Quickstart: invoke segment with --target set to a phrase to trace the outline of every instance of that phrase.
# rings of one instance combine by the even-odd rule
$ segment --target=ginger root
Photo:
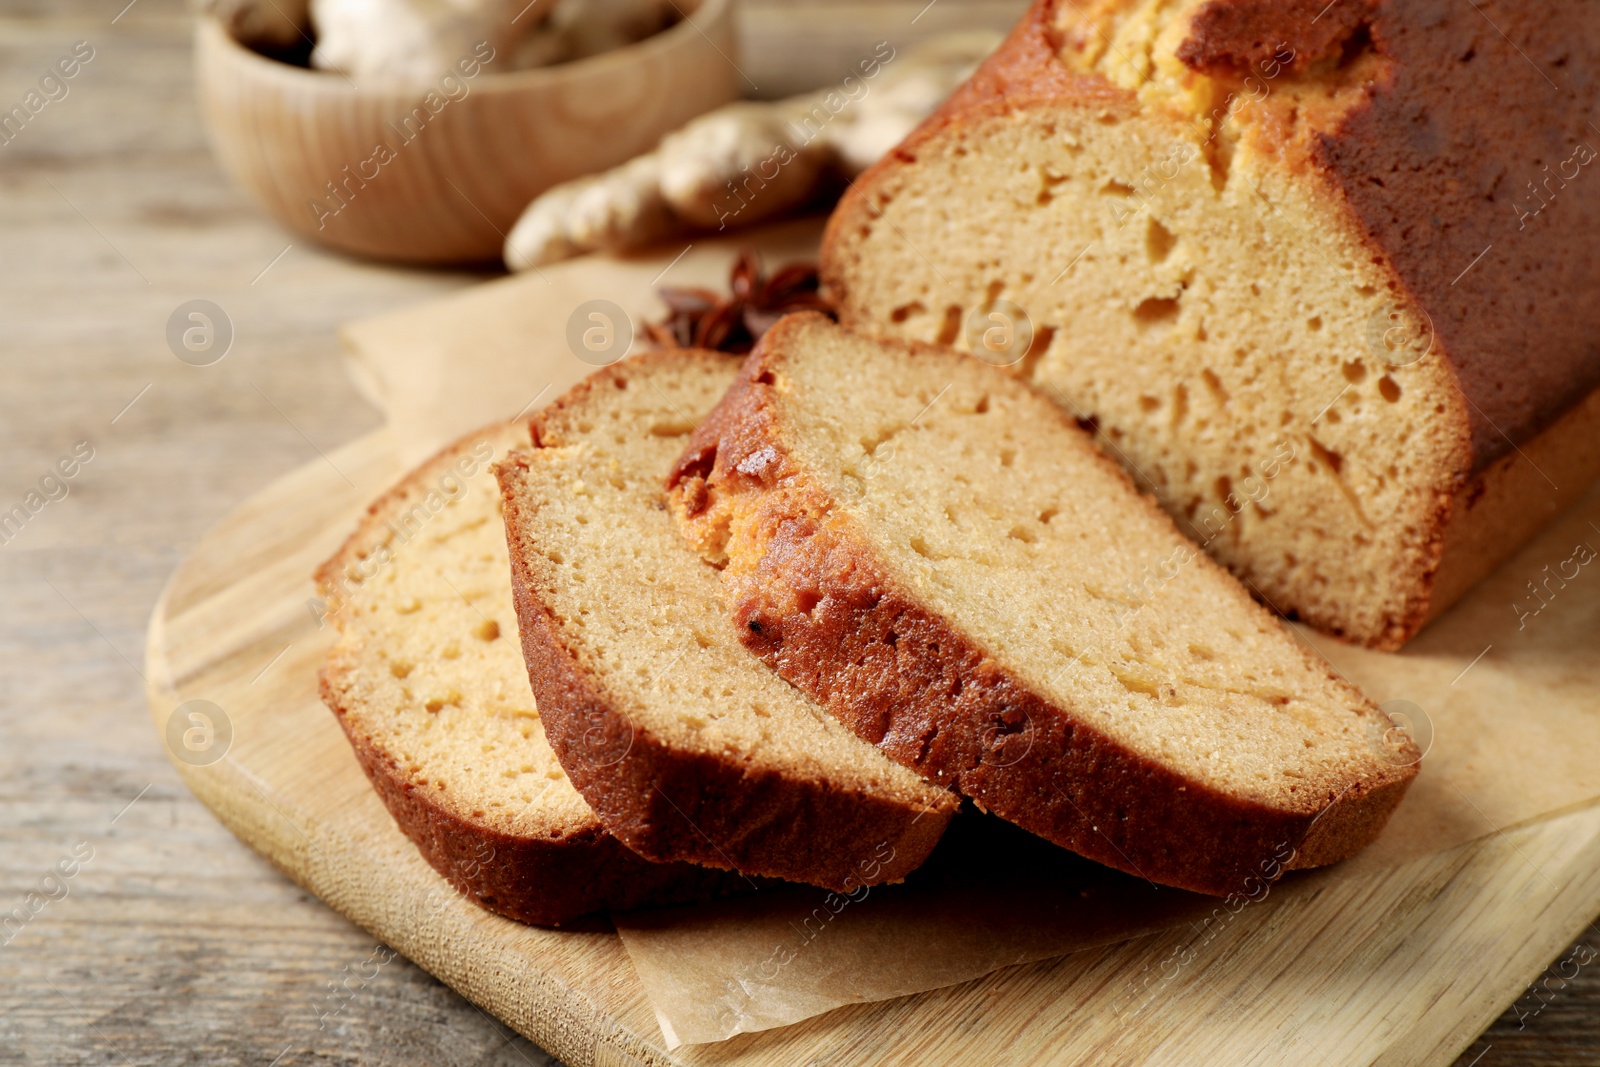
[[[524,34],[550,9],[547,1],[527,6],[527,0],[311,0],[311,17],[317,41],[311,55],[311,66],[343,73],[361,85],[380,83],[426,86],[452,70],[459,61],[474,56],[481,45],[487,44],[495,56],[507,56]],[[527,7],[527,13],[518,18],[519,11]]]
[[[310,14],[317,38],[311,59],[312,66],[341,72],[354,79],[426,85],[487,44],[496,56],[496,70],[514,70],[580,59],[629,44],[657,32],[677,21],[678,15],[670,0],[310,0]]]
[[[699,229],[718,230],[772,218],[809,202],[827,182],[853,177],[899,142],[956,87],[999,42],[1000,34],[976,31],[933,37],[897,60],[894,49],[885,43],[839,86],[774,102],[736,102],[702,115],[665,137],[656,149],[609,171],[557,185],[532,201],[512,230],[503,249],[506,263],[513,270],[529,269],[594,250],[623,251]]]
[[[499,70],[516,70],[582,59],[628,45],[669,27],[681,18],[673,0],[191,0],[197,11],[215,16],[239,43],[265,52],[284,51],[314,41],[310,65],[371,83],[429,85],[470,57],[483,61],[482,44],[491,48]]]

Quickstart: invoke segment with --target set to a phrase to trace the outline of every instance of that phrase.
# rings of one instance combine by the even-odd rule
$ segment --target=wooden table
[[[479,280],[479,275],[390,269],[338,258],[290,239],[233,189],[211,161],[192,97],[187,24],[177,0],[10,0],[0,11],[0,110],[20,101],[50,65],[82,39],[95,50],[64,98],[48,103],[0,153],[0,512],[19,502],[81,441],[94,456],[0,551],[0,710],[0,912],[24,905],[31,891],[54,897],[0,945],[0,1064],[548,1064],[549,1057],[401,958],[391,961],[336,1017],[319,1024],[327,986],[373,953],[373,940],[303,892],[228,834],[182,786],[148,725],[141,676],[145,622],[163,582],[184,551],[237,502],[277,477],[375,426],[378,416],[346,378],[333,328],[344,320],[418,301]],[[1600,1059],[1600,969],[1592,965],[1526,996],[1462,1057],[1461,1064],[1591,1064]],[[886,27],[906,25],[923,4],[818,5],[805,23],[811,46],[795,46],[795,4],[766,0],[749,10],[747,63],[774,92],[805,80],[804,54],[818,71]],[[189,366],[168,350],[166,321],[180,304],[198,297],[221,305],[236,331],[231,351],[213,366]],[[917,32],[973,20],[1004,23],[1017,5],[1009,0],[942,0],[917,22]]]

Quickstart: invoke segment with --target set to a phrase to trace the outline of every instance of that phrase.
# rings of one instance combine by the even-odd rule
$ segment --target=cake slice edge
[[[495,468],[502,487],[515,600],[524,655],[553,749],[572,782],[611,833],[645,858],[684,859],[704,866],[806,883],[846,893],[870,884],[899,882],[926,859],[959,805],[954,797],[931,786],[906,791],[904,796],[878,795],[800,778],[711,753],[678,748],[628,716],[620,700],[584,665],[584,652],[567,639],[552,607],[538,592],[543,583],[529,504],[519,496],[526,479],[535,476],[546,449],[552,456],[571,444],[570,427],[583,423],[586,405],[603,404],[619,377],[644,375],[675,363],[730,367],[728,355],[697,350],[663,350],[636,356],[597,372],[533,417],[533,452],[511,454]]]
[[[1240,892],[1247,879],[1336,862],[1358,851],[1379,834],[1417,771],[1409,740],[1395,763],[1375,762],[1373,777],[1354,779],[1324,803],[1283,808],[1230,795],[1129,750],[1005,670],[976,641],[930,610],[895,580],[866,535],[792,456],[784,431],[774,352],[795,332],[825,321],[813,313],[783,319],[756,347],[724,400],[696,432],[669,478],[670,499],[687,538],[724,576],[730,611],[746,644],[784,677],[822,701],[838,718],[897,760],[971,797],[987,810],[1091,859],[1153,881],[1221,896]],[[1291,640],[1287,643],[1311,670],[1364,699]],[[951,692],[985,709],[977,715],[949,713]],[[878,339],[872,342],[908,352],[934,349],[913,343]],[[1140,506],[1170,525],[1152,500],[1135,493]],[[1126,481],[1119,467],[1085,443],[1097,460]],[[1278,625],[1240,589],[1241,602]],[[1200,553],[1195,564],[1226,574]],[[813,611],[826,598],[830,610]]]

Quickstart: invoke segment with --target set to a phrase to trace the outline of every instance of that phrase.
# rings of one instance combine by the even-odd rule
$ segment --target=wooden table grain
[[[389,269],[324,253],[284,234],[227,182],[210,157],[193,99],[187,19],[177,0],[9,0],[0,6],[0,113],[23,101],[60,57],[91,48],[93,57],[24,124],[0,139],[0,513],[42,503],[19,528],[0,527],[0,914],[24,914],[0,928],[0,1064],[276,1065],[333,1064],[547,1065],[553,1060],[401,957],[387,963],[332,1015],[326,994],[351,969],[372,970],[373,940],[299,889],[226,832],[181,784],[148,724],[141,677],[145,621],[165,579],[187,548],[235,504],[274,478],[373,428],[379,419],[345,374],[334,329],[339,323],[470,285],[480,274]],[[1012,0],[855,4],[765,0],[747,5],[745,62],[767,95],[803,88],[888,31],[915,34],[974,22],[1003,25],[1020,6]],[[1600,1060],[1600,931],[1592,929],[1460,1059],[1462,1064],[1592,1064]],[[174,310],[195,299],[220,306],[234,334],[225,358],[201,367],[176,359],[166,336]]]

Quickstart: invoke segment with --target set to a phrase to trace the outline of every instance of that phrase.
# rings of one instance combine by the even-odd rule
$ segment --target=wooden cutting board
[[[330,712],[317,699],[316,670],[332,635],[312,611],[311,571],[344,537],[367,502],[390,485],[420,449],[416,432],[389,427],[307,465],[247,501],[208,535],[179,567],[155,610],[147,638],[149,698],[153,721],[189,786],[233,832],[308,890],[573,1067],[672,1064],[790,1065],[1028,1063],[1449,1063],[1600,910],[1600,807],[1586,805],[1440,854],[1358,878],[1327,880],[1272,905],[1224,915],[1200,939],[1188,928],[1001,971],[962,985],[886,1002],[847,1007],[793,1026],[669,1053],[620,940],[602,919],[564,932],[525,927],[481,911],[457,897],[403,838],[366,782]],[[624,302],[652,282],[653,267],[582,267],[583,287],[609,281],[606,292]],[[1159,991],[1134,1019],[1120,1013],[1134,987]]]

